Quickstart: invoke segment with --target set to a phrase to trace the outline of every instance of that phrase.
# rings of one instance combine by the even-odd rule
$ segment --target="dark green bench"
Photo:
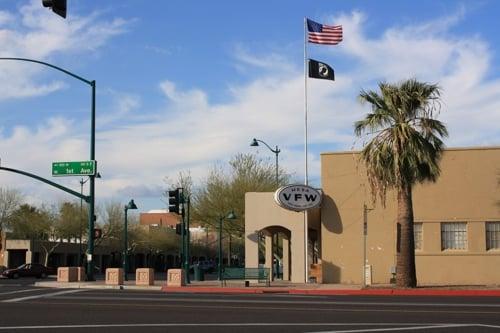
[[[267,286],[270,286],[270,268],[243,268],[227,267],[222,269],[221,284],[226,285],[226,280],[257,280],[260,282],[265,282]]]

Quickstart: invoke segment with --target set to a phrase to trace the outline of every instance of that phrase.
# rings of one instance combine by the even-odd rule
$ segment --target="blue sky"
[[[31,58],[55,64],[97,83],[97,136],[96,157],[103,177],[96,185],[97,200],[125,202],[134,197],[141,210],[164,208],[160,193],[165,189],[165,177],[175,179],[180,171],[190,170],[196,183],[203,180],[211,166],[241,152],[255,152],[273,162],[273,155],[265,147],[253,148],[248,145],[254,136],[282,149],[279,162],[299,180],[303,180],[303,66],[304,16],[326,24],[343,24],[345,40],[338,46],[307,45],[309,56],[327,63],[335,69],[337,81],[309,80],[310,181],[320,187],[320,152],[357,149],[363,144],[353,136],[353,123],[369,110],[355,99],[361,89],[374,89],[379,81],[395,82],[412,77],[439,84],[443,89],[443,104],[440,119],[448,125],[450,136],[446,143],[448,147],[500,145],[500,72],[499,1],[284,1],[216,1],[68,0],[68,18],[64,20],[41,6],[41,0],[25,1],[0,0],[0,56]],[[0,67],[0,155],[3,165],[51,178],[51,161],[88,160],[89,139],[90,88],[84,84],[40,65],[2,61]],[[17,188],[34,204],[73,200],[68,195],[25,177],[1,172],[0,186]],[[78,176],[56,180],[79,191]]]

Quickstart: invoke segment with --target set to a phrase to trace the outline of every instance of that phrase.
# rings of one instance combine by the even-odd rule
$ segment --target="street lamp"
[[[79,232],[79,249],[78,266],[82,265],[82,232],[83,234],[82,228],[83,208],[83,185],[88,182],[90,178],[87,178],[85,181],[82,177],[79,182],[81,186],[81,190],[80,195],[81,193],[80,202],[80,211]],[[101,178],[101,176],[99,172],[96,174],[96,178]]]
[[[127,213],[129,209],[137,209],[137,207],[132,198],[128,204],[124,206],[125,217],[124,222],[124,244],[123,259],[123,263],[122,267],[124,271],[124,280],[127,281],[128,279],[127,275],[128,269],[128,265],[127,261],[128,251],[127,226],[128,223],[127,218]]]
[[[263,143],[268,149],[276,155],[276,186],[279,187],[279,175],[278,160],[278,156],[281,151],[278,147],[277,144],[275,149],[273,149],[265,142],[259,139],[253,138],[253,140],[250,145],[250,146],[255,147],[259,146],[259,142]]]
[[[223,220],[234,220],[237,218],[233,211],[231,211],[227,216],[223,216],[219,218],[218,249],[218,280],[221,281],[222,279],[222,226]]]
[[[19,61],[37,63],[54,69],[64,73],[78,80],[87,84],[91,87],[91,117],[90,126],[91,130],[90,137],[90,161],[95,161],[95,126],[96,104],[96,81],[94,80],[90,81],[71,72],[57,66],[45,62],[27,58],[7,57],[0,57],[0,60]],[[88,198],[89,210],[88,228],[89,236],[93,234],[95,219],[95,181],[96,175],[89,175],[90,182],[89,187],[89,194]],[[94,267],[93,263],[94,243],[94,237],[88,237],[87,256],[87,281],[94,281],[93,273]],[[24,172],[20,172],[34,178],[40,179]],[[54,184],[50,184],[52,185],[62,189],[62,187]],[[41,180],[47,183],[51,183],[45,180]],[[67,188],[62,190],[68,192]],[[15,170],[9,170],[16,172]]]
[[[79,257],[78,259],[79,267],[82,263],[82,228],[83,208],[83,200],[84,199],[80,198],[80,212],[79,231]],[[80,194],[83,195],[83,185],[91,178],[87,178],[85,181],[82,177],[80,181],[79,181],[81,186],[81,190]]]

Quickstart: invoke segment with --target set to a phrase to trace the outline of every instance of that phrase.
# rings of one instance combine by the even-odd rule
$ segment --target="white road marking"
[[[423,330],[439,328],[440,329],[446,328],[461,327],[469,327],[478,326],[480,325],[468,324],[452,324],[446,325],[436,324],[438,325],[424,326],[403,327],[389,328],[374,328],[362,329],[350,330],[332,331],[310,332],[313,333],[350,333],[373,332],[380,332],[395,331],[418,330]]]
[[[314,326],[401,326],[403,327],[386,328],[375,328],[334,331],[321,331],[321,333],[347,333],[370,332],[393,331],[418,330],[423,330],[439,328],[470,327],[479,327],[500,328],[500,326],[481,324],[455,324],[445,323],[441,324],[437,323],[372,323],[339,323],[334,323],[159,323],[153,324],[149,323],[137,324],[99,324],[65,325],[44,325],[22,326],[10,326],[0,327],[0,331],[10,330],[64,329],[98,328],[141,327],[282,327],[305,326],[309,327]]]
[[[146,323],[140,324],[93,324],[71,325],[47,325],[25,326],[16,326],[0,327],[0,330],[15,330],[38,329],[70,329],[93,328],[106,328],[129,327],[271,327],[316,326],[386,326],[392,326],[396,325],[401,326],[406,326],[409,324],[401,323],[341,323],[335,322],[337,323],[164,323],[150,324]],[[461,327],[481,326],[483,325],[469,324],[410,324],[413,325],[428,325],[424,327],[422,326],[395,328],[396,329],[387,328],[370,330],[373,331],[381,331],[394,330],[413,329],[436,328]],[[331,332],[371,332],[368,330],[350,330],[348,331],[328,331]]]
[[[85,291],[84,289],[77,289],[73,290],[68,290],[51,293],[24,297],[16,298],[12,299],[4,300],[1,302],[8,303],[17,302],[34,299],[40,298],[44,298],[56,296],[66,294],[75,293]]]
[[[42,290],[42,288],[37,288],[33,289],[29,289],[19,290],[7,292],[0,293],[0,295],[5,295],[18,293],[29,292],[33,291]]]
[[[491,328],[495,328],[500,329],[500,326],[496,325],[482,324],[478,324],[478,326]]]

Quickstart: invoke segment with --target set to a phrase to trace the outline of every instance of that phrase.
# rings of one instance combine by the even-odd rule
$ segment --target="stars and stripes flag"
[[[343,35],[342,25],[336,25],[332,26],[321,24],[309,19],[307,19],[308,38],[308,42],[312,43],[330,45],[336,45],[342,41]]]

